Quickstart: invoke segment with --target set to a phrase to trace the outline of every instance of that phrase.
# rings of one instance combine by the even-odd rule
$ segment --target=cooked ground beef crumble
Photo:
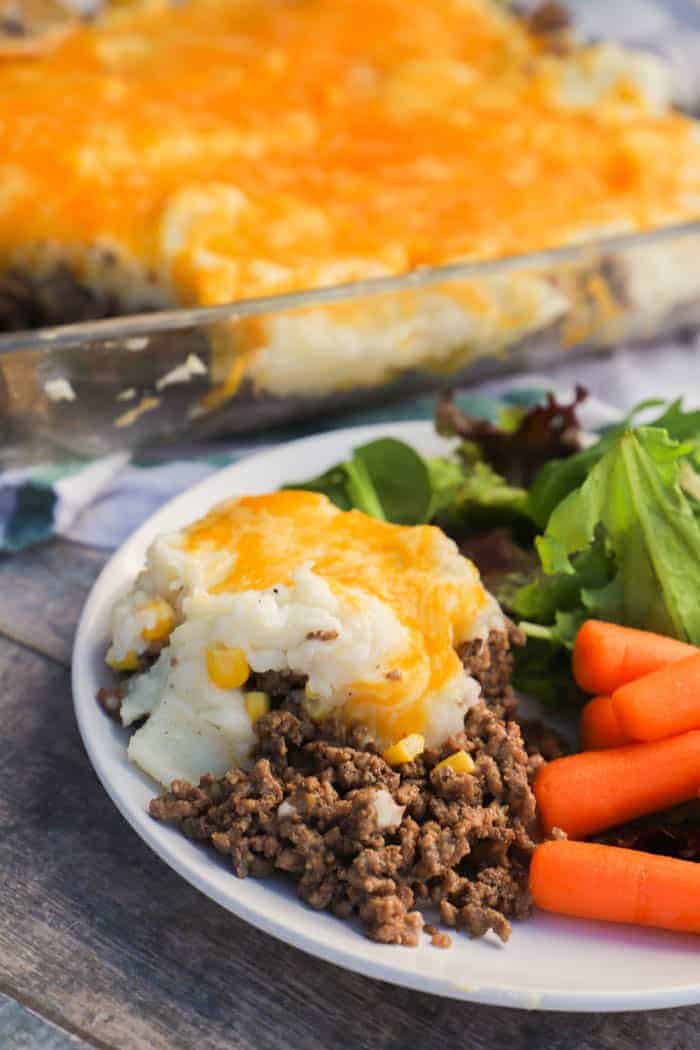
[[[65,263],[58,263],[38,274],[20,267],[0,272],[0,334],[35,329],[43,327],[91,321],[123,315],[154,311],[160,305],[155,294],[144,294],[142,301],[129,303],[105,286],[104,291],[98,291],[79,277],[73,268]]]
[[[417,945],[423,924],[417,902],[437,904],[442,922],[478,938],[492,929],[504,942],[511,933],[510,919],[527,917],[531,909],[526,877],[536,832],[534,799],[528,779],[528,758],[517,723],[511,718],[516,703],[507,683],[511,668],[507,639],[494,632],[488,640],[461,649],[468,669],[481,680],[484,696],[466,715],[464,732],[449,738],[439,750],[427,750],[412,762],[393,769],[384,761],[365,730],[347,727],[332,719],[316,724],[302,711],[299,679],[281,675],[256,677],[256,688],[264,687],[282,704],[258,721],[254,764],[250,770],[233,769],[221,778],[203,776],[198,787],[178,780],[149,806],[152,817],[176,823],[187,836],[209,844],[229,858],[237,876],[266,876],[279,869],[295,877],[300,897],[315,909],[328,909],[340,917],[359,916],[369,937],[380,942]],[[435,769],[439,761],[461,747],[471,755],[476,767],[473,775],[458,775],[449,768]],[[398,809],[397,824],[381,827],[377,792],[388,793]],[[445,948],[450,937],[432,932],[432,944]]]
[[[517,699],[510,685],[510,681],[513,669],[512,647],[523,645],[525,641],[524,633],[509,621],[507,633],[492,630],[487,639],[476,639],[462,644],[458,649],[460,657],[469,674],[480,683],[482,692],[492,711],[502,717],[508,718],[512,717],[517,707]]]

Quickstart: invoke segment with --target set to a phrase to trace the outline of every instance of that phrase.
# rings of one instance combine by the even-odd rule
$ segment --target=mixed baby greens
[[[356,508],[373,517],[407,525],[429,522],[443,509],[452,505],[458,488],[463,483],[463,474],[459,462],[444,458],[425,459],[404,442],[388,437],[376,440],[356,449],[351,458],[314,479],[288,487],[324,493],[339,507],[345,510]]]
[[[357,508],[376,517],[404,524],[437,522],[472,554],[476,534],[493,533],[503,551],[505,529],[515,571],[499,574],[494,589],[503,606],[524,630],[528,643],[518,654],[514,680],[519,687],[555,705],[577,698],[571,675],[569,651],[581,622],[593,617],[665,633],[700,645],[700,461],[700,412],[684,412],[681,403],[644,402],[624,420],[584,447],[575,409],[585,395],[580,389],[571,405],[560,405],[551,395],[544,405],[510,414],[499,426],[464,416],[449,399],[439,405],[438,430],[461,440],[453,456],[426,458],[401,441],[387,437],[357,448],[350,459],[312,480],[296,486],[322,492],[343,509]],[[652,420],[639,424],[641,413],[652,414]],[[489,566],[480,565],[488,581]]]

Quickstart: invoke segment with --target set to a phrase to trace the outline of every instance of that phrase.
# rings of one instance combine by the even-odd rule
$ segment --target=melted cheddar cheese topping
[[[157,2],[119,8],[95,25],[78,28],[46,55],[0,58],[0,262],[34,243],[52,242],[74,250],[104,244],[152,273],[180,301],[208,304],[397,272],[425,264],[508,255],[563,242],[602,229],[640,229],[696,215],[700,209],[700,150],[693,121],[649,104],[638,82],[622,73],[599,78],[594,52],[555,57],[498,5],[479,0],[328,0],[192,0],[172,7]],[[597,87],[580,95],[587,78]]]
[[[199,556],[224,551],[231,553],[231,563],[219,581],[207,588],[211,595],[248,591],[263,591],[278,585],[291,585],[298,570],[307,565],[355,615],[361,616],[368,597],[379,600],[401,627],[402,643],[385,666],[374,668],[370,679],[353,681],[348,687],[343,712],[346,718],[371,726],[379,738],[392,742],[412,732],[423,732],[430,717],[430,701],[452,686],[458,693],[464,669],[454,647],[470,636],[478,616],[488,601],[474,564],[459,556],[455,545],[433,526],[400,526],[376,520],[357,511],[341,512],[322,495],[300,491],[283,491],[271,495],[241,498],[218,507],[184,533],[183,550],[189,555]]]

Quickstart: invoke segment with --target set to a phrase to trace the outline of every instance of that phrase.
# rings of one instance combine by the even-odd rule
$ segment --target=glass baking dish
[[[0,463],[4,467],[45,459],[95,455],[182,438],[195,439],[245,432],[297,419],[515,371],[543,367],[564,355],[582,355],[624,343],[649,341],[700,324],[700,221],[641,234],[618,236],[497,261],[428,268],[397,276],[209,308],[172,310],[0,336]]]

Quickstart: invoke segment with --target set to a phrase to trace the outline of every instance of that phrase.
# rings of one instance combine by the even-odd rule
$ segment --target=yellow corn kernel
[[[133,650],[129,650],[122,659],[118,659],[108,653],[106,659],[106,663],[114,670],[120,672],[126,672],[139,670],[140,665],[140,659],[137,653]]]
[[[270,698],[265,692],[259,691],[250,691],[245,696],[245,705],[248,716],[253,724],[261,717],[269,712],[270,708]]]
[[[414,733],[408,735],[386,749],[383,754],[384,760],[390,765],[395,766],[410,762],[423,752],[425,748],[425,738],[420,734]]]
[[[309,717],[312,721],[317,723],[322,721],[329,713],[334,705],[327,699],[311,695],[307,692],[304,708]]]
[[[155,614],[155,619],[151,626],[144,627],[141,632],[144,639],[148,641],[161,641],[168,637],[174,626],[175,622],[175,618],[173,610],[165,600],[158,598],[149,603],[143,611],[151,612]]]
[[[473,773],[476,767],[474,762],[470,755],[461,748],[437,764],[433,769],[449,768],[459,774],[469,774]]]
[[[242,649],[221,644],[207,648],[206,661],[208,674],[212,682],[221,689],[234,689],[242,686],[249,676],[250,669],[244,653]]]
[[[315,722],[319,722],[323,720],[333,707],[333,703],[327,698],[323,698],[317,694],[312,690],[307,682],[305,686],[305,699],[304,708],[310,719]]]

